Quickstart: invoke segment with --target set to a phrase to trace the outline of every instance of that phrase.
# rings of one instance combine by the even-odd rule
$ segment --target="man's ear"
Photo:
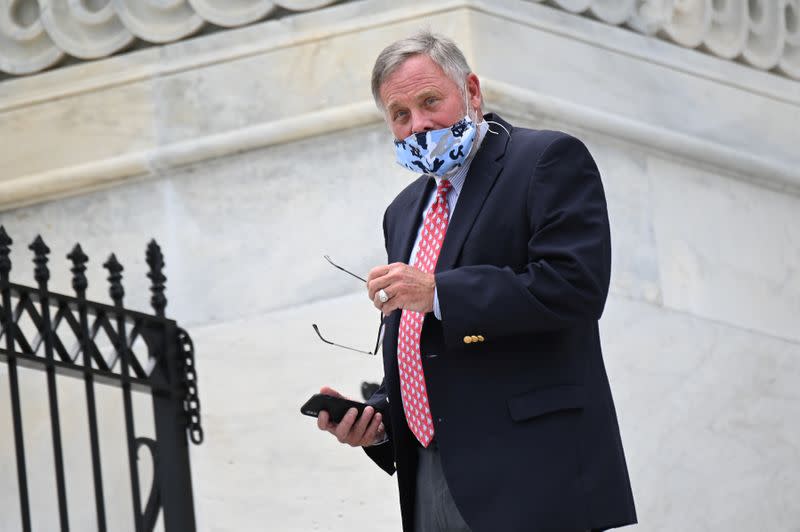
[[[467,77],[467,89],[469,96],[470,106],[475,109],[480,109],[482,102],[482,96],[480,84],[480,81],[476,74],[471,72]]]

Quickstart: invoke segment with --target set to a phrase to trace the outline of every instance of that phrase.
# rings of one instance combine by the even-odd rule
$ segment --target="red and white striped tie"
[[[403,310],[399,327],[398,360],[402,401],[409,428],[424,447],[429,445],[434,435],[434,431],[421,361],[420,338],[424,315],[419,312]],[[420,242],[413,265],[418,269],[427,273],[434,272],[448,224],[449,212],[446,196],[452,185],[449,180],[442,180],[437,188],[435,200],[424,219]]]

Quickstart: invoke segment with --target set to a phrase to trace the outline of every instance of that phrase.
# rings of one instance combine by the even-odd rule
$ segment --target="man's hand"
[[[367,280],[368,294],[374,305],[386,315],[397,309],[411,310],[425,313],[432,312],[435,289],[435,279],[434,274],[425,272],[403,263],[395,263],[388,265],[377,266],[370,271]],[[389,299],[384,304],[379,300],[379,290],[384,290]]]
[[[357,411],[354,407],[349,410],[338,424],[330,422],[329,413],[325,411],[320,412],[318,418],[318,426],[320,430],[326,431],[334,435],[340,443],[348,444],[353,447],[373,445],[384,438],[385,432],[381,414],[376,412],[373,407],[367,406],[360,417],[356,421]],[[337,397],[344,397],[338,392],[326,386],[321,388],[320,393]]]

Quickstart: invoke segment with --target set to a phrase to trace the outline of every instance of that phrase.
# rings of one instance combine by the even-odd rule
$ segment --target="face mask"
[[[468,115],[451,126],[447,128],[413,134],[403,140],[395,141],[396,160],[398,164],[412,171],[440,177],[444,176],[460,167],[469,156],[476,136],[476,124]]]

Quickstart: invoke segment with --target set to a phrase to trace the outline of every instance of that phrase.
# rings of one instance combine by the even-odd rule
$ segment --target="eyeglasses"
[[[312,324],[312,327],[321,340],[325,343],[331,345],[360,353],[370,355],[376,355],[381,345],[384,331],[385,319],[382,313],[380,315],[380,323],[377,335],[375,346],[372,351],[366,351],[343,345],[333,342],[325,338],[321,333],[317,324]],[[365,283],[368,281],[333,262],[331,258],[327,255],[323,256],[331,265],[340,270]]]

